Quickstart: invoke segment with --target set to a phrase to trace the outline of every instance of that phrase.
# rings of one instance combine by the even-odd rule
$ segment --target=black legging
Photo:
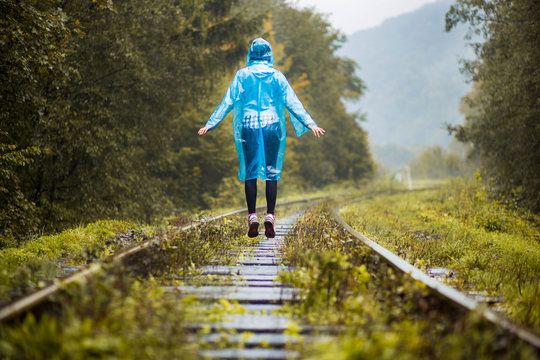
[[[257,184],[257,179],[245,180],[245,191],[248,208],[249,213],[256,213]],[[267,213],[274,214],[276,201],[277,197],[277,181],[272,181],[266,180],[266,191],[267,209]]]

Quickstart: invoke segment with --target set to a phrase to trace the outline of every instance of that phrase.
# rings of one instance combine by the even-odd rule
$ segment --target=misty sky
[[[382,23],[385,19],[413,11],[426,4],[435,2],[437,0],[289,0],[289,3],[298,5],[300,7],[315,7],[318,12],[328,14],[328,19],[334,27],[341,30],[348,35],[353,33],[358,30],[374,27]]]

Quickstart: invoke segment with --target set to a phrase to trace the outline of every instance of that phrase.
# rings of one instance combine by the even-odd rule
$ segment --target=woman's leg
[[[250,180],[246,180],[245,183],[245,193],[248,210],[249,213],[251,214],[256,212],[256,208],[257,186],[257,179],[252,179]]]
[[[276,234],[275,232],[274,225],[275,219],[274,215],[275,207],[277,196],[277,181],[273,181],[267,180],[266,183],[266,188],[267,210],[267,214],[264,222],[265,230],[265,234],[267,238],[274,238]]]
[[[277,181],[273,181],[267,180],[266,183],[266,191],[267,209],[267,213],[272,214],[274,214],[275,210],[275,206],[277,198]]]

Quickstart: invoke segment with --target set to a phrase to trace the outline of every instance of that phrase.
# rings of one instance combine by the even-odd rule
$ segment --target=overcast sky
[[[437,0],[287,0],[292,4],[301,7],[314,7],[318,12],[328,14],[328,19],[335,28],[342,30],[345,34],[349,35],[358,30],[374,27],[382,23],[385,19],[413,11],[426,4],[435,2]]]

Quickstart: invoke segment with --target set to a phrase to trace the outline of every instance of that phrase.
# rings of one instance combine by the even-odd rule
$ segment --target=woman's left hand
[[[311,128],[312,133],[313,131],[314,136],[319,137],[324,135],[325,134],[325,130],[323,128],[316,126],[315,126]]]

